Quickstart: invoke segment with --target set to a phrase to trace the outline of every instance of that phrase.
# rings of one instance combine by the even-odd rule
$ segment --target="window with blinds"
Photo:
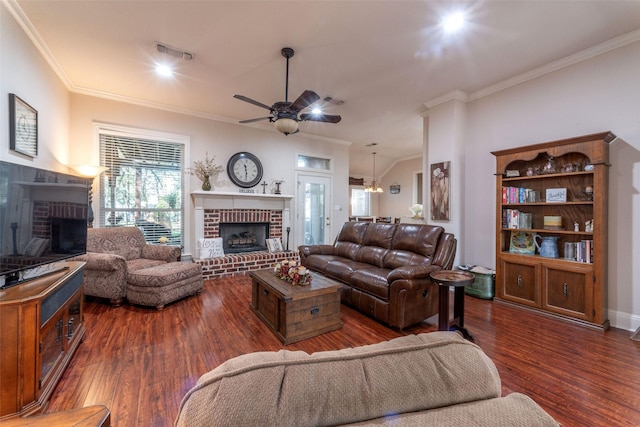
[[[162,243],[184,246],[184,215],[183,202],[184,184],[183,180],[184,160],[184,144],[180,143],[135,137],[124,136],[118,132],[112,134],[99,130],[100,164],[108,168],[101,176],[100,187],[100,202],[99,223],[101,227],[124,226],[136,226],[141,229],[147,242],[155,244]]]

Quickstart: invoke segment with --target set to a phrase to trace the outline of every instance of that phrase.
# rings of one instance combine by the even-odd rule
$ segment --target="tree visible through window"
[[[148,243],[165,243],[184,246],[183,172],[184,168],[184,143],[126,136],[120,132],[111,132],[99,130],[100,165],[110,168],[101,175],[99,223],[101,227],[124,226],[136,226],[141,229]]]

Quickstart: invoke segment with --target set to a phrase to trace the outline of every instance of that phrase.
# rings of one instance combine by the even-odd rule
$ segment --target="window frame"
[[[190,246],[191,225],[188,219],[190,216],[190,206],[189,202],[190,188],[190,181],[185,173],[190,162],[190,137],[186,135],[155,131],[145,129],[109,124],[94,122],[93,127],[94,139],[98,154],[100,165],[108,167],[110,165],[102,165],[102,158],[101,135],[106,135],[130,139],[134,139],[149,140],[162,143],[182,145],[182,161],[180,178],[182,190],[180,205],[181,207],[181,215],[182,239],[181,244],[183,251]],[[105,183],[104,174],[101,174],[99,181],[97,198],[99,201],[97,215],[97,223],[101,227],[109,226],[105,220],[106,215],[104,215],[105,205],[104,201]],[[150,210],[146,208],[142,210]]]
[[[365,191],[365,186],[358,186],[351,185],[349,188],[349,217],[362,216],[372,216],[371,195],[372,193]],[[365,202],[365,213],[354,213],[353,209],[353,205],[354,191],[360,191],[364,194]]]

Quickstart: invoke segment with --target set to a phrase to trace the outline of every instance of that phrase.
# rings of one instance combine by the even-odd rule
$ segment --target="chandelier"
[[[370,185],[366,186],[364,191],[367,192],[371,192],[380,193],[384,192],[383,188],[380,185],[376,180],[375,165],[375,158],[376,152],[373,152],[373,168],[372,181]]]

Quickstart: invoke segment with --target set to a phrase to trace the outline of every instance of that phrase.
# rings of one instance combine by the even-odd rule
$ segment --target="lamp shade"
[[[298,129],[298,123],[296,120],[289,118],[280,118],[275,121],[274,125],[277,130],[282,133],[286,135],[296,132]]]
[[[86,177],[94,178],[104,171],[108,170],[108,168],[103,166],[87,165],[73,165],[69,166],[79,174]]]

